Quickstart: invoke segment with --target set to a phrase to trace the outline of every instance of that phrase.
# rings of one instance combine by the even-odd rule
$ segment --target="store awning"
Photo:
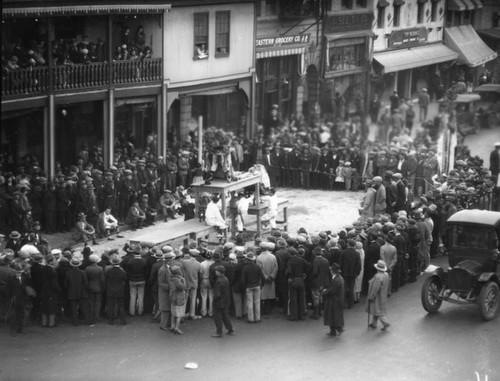
[[[98,4],[94,5],[68,5],[40,7],[10,7],[2,8],[2,17],[27,17],[31,16],[36,17],[78,15],[115,14],[157,14],[171,9],[171,4]]]
[[[445,29],[445,45],[457,52],[459,56],[457,62],[457,63],[473,67],[479,66],[496,58],[497,54],[486,45],[479,36],[471,25],[462,25]]]
[[[458,11],[462,11],[466,10],[466,7],[464,3],[460,0],[450,0],[448,3],[448,7],[447,5],[448,10]]]
[[[472,0],[476,7],[476,9],[481,9],[483,8],[483,4],[482,4],[481,0]]]
[[[283,48],[275,48],[264,50],[260,50],[262,51],[257,50],[256,55],[256,59],[258,59],[276,57],[302,54],[305,52],[306,46],[301,46],[303,47]]]
[[[472,0],[462,0],[462,1],[465,5],[467,10],[475,10],[476,7]]]
[[[493,39],[500,40],[500,27],[495,27],[497,28],[484,29],[476,31],[481,35],[485,37],[488,37]]]
[[[384,73],[388,73],[436,64],[457,59],[458,54],[452,50],[441,44],[430,45],[418,47],[384,52],[374,54],[373,58],[384,67]]]

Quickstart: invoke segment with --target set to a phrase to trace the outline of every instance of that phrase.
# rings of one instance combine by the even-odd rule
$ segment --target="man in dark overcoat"
[[[354,287],[356,278],[359,274],[361,270],[361,261],[359,253],[355,249],[355,241],[349,238],[347,242],[348,247],[341,251],[340,255],[339,260],[340,267],[345,281],[346,302],[347,308],[352,308],[354,301]]]
[[[126,272],[120,267],[121,259],[118,254],[113,254],[110,260],[112,267],[106,270],[105,275],[105,284],[107,304],[108,321],[110,325],[114,325],[114,320],[116,309],[121,325],[126,324],[124,309],[124,301],[126,281]]]
[[[216,334],[211,336],[215,338],[221,338],[223,334],[222,329],[223,323],[227,330],[227,334],[231,335],[235,333],[228,313],[231,297],[231,292],[229,282],[225,275],[225,267],[220,265],[215,267],[215,271],[217,278],[214,286],[213,307],[213,316],[216,327]]]
[[[327,288],[323,290],[324,310],[324,325],[329,326],[330,328],[329,336],[333,336],[340,335],[344,329],[344,318],[343,314],[344,304],[344,280],[340,274],[340,265],[334,262],[330,268],[332,274],[332,278]]]
[[[84,271],[80,270],[79,268],[82,264],[81,260],[75,257],[70,260],[70,265],[72,268],[65,274],[65,288],[67,293],[66,296],[71,310],[72,318],[72,322],[74,326],[79,325],[79,309],[85,318],[86,323],[90,323],[90,319],[88,305],[88,293],[87,295],[88,284],[87,277]]]

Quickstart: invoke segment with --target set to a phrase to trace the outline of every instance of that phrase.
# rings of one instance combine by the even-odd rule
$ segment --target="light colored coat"
[[[168,265],[164,264],[159,270],[158,273],[158,294],[159,310],[165,312],[170,311],[171,307],[170,296],[170,271]]]
[[[275,288],[275,283],[274,281],[276,277],[278,269],[277,259],[273,254],[268,251],[264,251],[259,255],[257,259],[257,263],[261,268],[263,273],[266,280],[264,285],[261,291],[261,300],[276,299]]]
[[[389,285],[389,275],[385,272],[377,271],[373,278],[369,281],[369,286],[367,299],[366,312],[378,317],[385,316],[386,314],[388,289]]]
[[[368,218],[373,217],[374,217],[375,213],[375,209],[376,191],[374,188],[370,187],[371,188],[368,188],[364,196],[361,207],[360,212],[360,216],[361,222],[365,222]]]

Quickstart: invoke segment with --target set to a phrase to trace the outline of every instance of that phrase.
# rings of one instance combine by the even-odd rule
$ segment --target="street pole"
[[[203,141],[203,119],[202,115],[199,115],[198,126],[198,163],[202,164],[203,158],[203,153],[202,149]]]

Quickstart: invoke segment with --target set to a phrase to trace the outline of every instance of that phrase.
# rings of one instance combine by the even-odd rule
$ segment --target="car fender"
[[[479,275],[478,280],[480,282],[487,282],[491,280],[495,281],[495,282],[499,283],[498,278],[494,272],[486,272]]]
[[[442,267],[437,266],[433,265],[429,265],[425,270],[425,273],[430,275],[435,276],[441,279],[441,281],[445,272],[445,269]]]

